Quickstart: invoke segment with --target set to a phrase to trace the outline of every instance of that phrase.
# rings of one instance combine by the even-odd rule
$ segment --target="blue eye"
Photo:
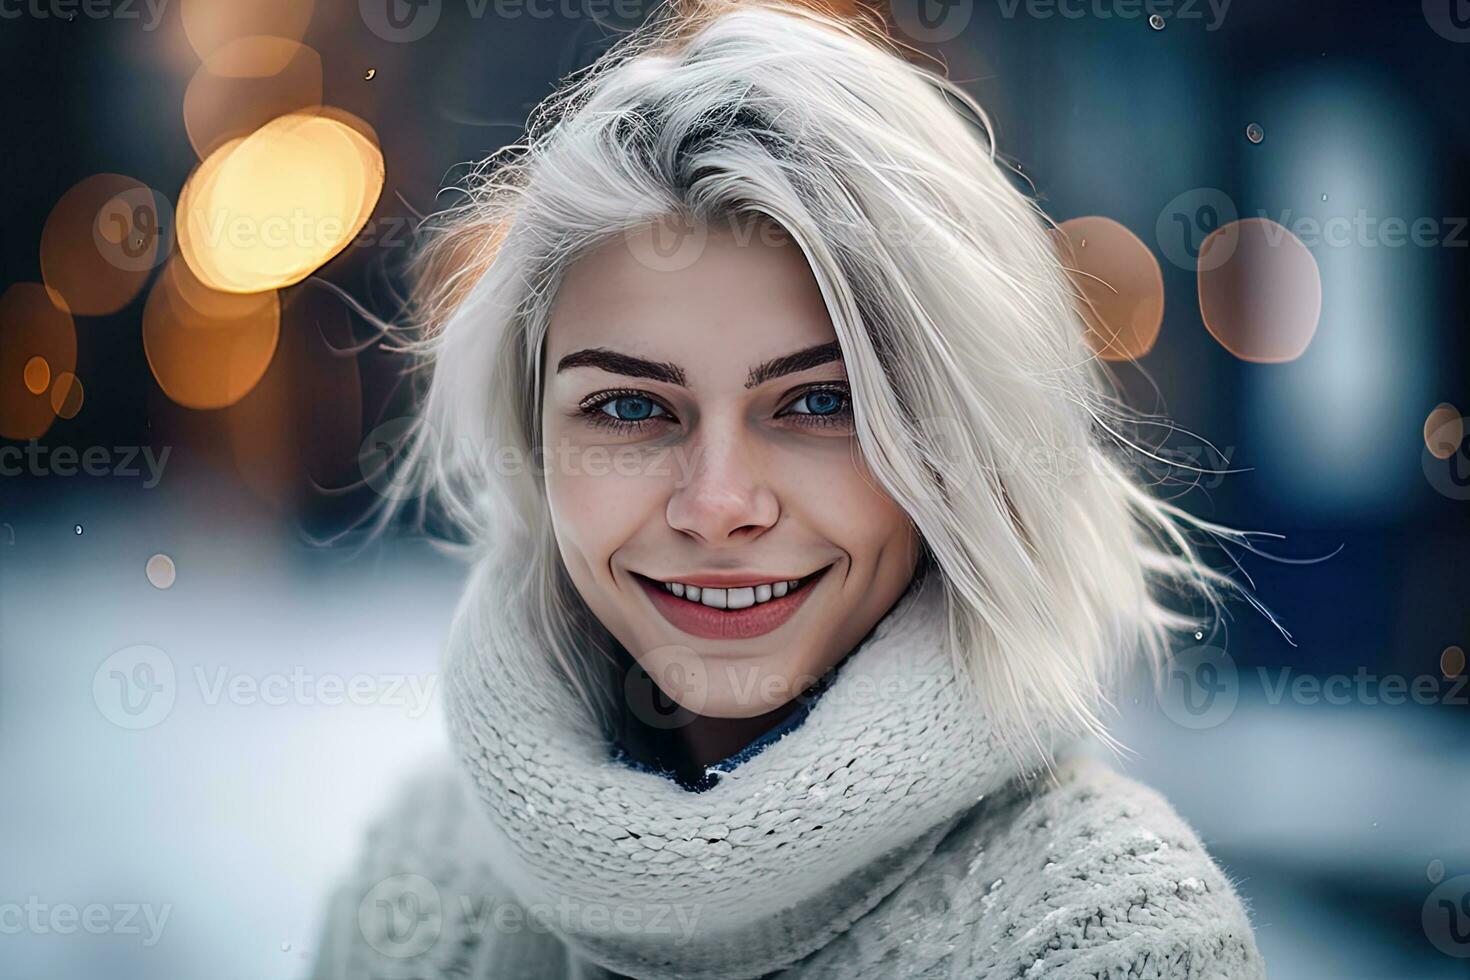
[[[848,396],[839,391],[827,389],[817,389],[803,394],[792,402],[789,410],[795,414],[822,415],[833,415],[842,412],[847,406]]]
[[[628,395],[611,398],[604,402],[599,408],[601,412],[621,421],[637,422],[667,414],[664,409],[651,399],[644,397]]]

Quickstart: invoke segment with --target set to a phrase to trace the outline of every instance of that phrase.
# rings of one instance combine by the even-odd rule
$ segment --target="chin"
[[[699,713],[701,717],[725,720],[742,720],[758,717],[774,709],[774,707],[753,709],[749,706],[732,703],[728,705],[717,705],[712,710],[709,706],[703,711]]]
[[[702,717],[729,719],[754,718],[783,707],[809,689],[821,671],[803,671],[808,659],[793,656],[789,645],[774,651],[769,644],[735,643],[710,643],[685,637],[653,649],[650,656],[640,659],[640,664],[668,698],[686,710]]]
[[[702,706],[688,705],[680,705],[705,717],[725,719],[745,719],[758,717],[781,707],[788,702],[790,698],[770,700],[745,696],[740,692],[733,690],[712,691],[710,696]],[[783,689],[790,690],[790,685],[784,685]]]

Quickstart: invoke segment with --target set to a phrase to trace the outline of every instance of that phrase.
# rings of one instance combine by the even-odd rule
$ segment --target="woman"
[[[1195,521],[1139,488],[1124,457],[1120,426],[1042,218],[994,161],[977,106],[954,84],[906,62],[869,23],[771,1],[680,8],[627,39],[545,107],[515,159],[492,160],[425,257],[424,358],[433,370],[400,498],[430,491],[476,561],[452,631],[443,688],[456,758],[418,774],[380,824],[329,910],[318,975],[527,978],[1258,977],[1263,971],[1242,904],[1193,834],[1158,796],[1070,749],[1083,736],[1107,738],[1099,712],[1129,657],[1162,658],[1172,631],[1198,625],[1163,595],[1215,608],[1233,582],[1201,562],[1190,532],[1244,536]]]

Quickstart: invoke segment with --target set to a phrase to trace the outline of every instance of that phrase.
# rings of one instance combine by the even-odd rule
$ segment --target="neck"
[[[744,718],[727,718],[694,716],[688,724],[672,730],[669,734],[680,741],[693,764],[701,769],[737,753],[788,718],[799,705],[799,700],[793,700],[771,711],[756,716]]]
[[[799,696],[773,710],[752,717],[732,718],[697,715],[667,703],[650,711],[626,710],[616,736],[624,752],[641,764],[657,769],[671,771],[683,782],[697,782],[707,768],[741,751],[788,719],[804,702]],[[663,695],[656,695],[660,701],[667,701]]]

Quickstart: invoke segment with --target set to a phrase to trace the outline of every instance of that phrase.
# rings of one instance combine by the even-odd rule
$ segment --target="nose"
[[[667,504],[666,518],[669,526],[708,545],[746,543],[754,540],[775,524],[780,515],[779,498],[767,479],[767,469],[759,440],[749,436],[739,423],[720,424],[708,419],[705,429],[695,441],[685,444],[692,457],[683,470],[684,478],[675,488]]]

